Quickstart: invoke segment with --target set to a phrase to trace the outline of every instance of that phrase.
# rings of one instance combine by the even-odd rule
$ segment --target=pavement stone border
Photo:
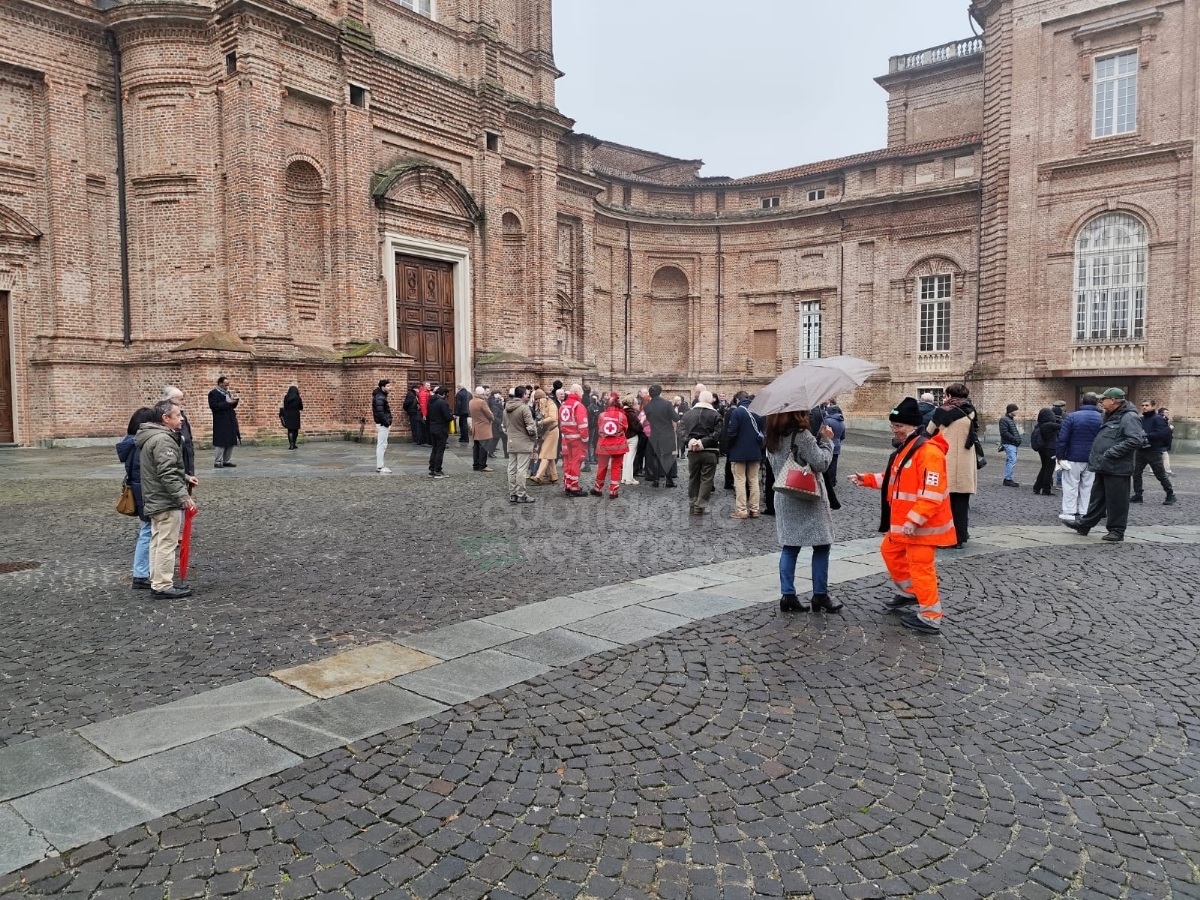
[[[441,661],[395,677],[385,666],[376,670],[377,683],[322,700],[269,678],[258,678],[0,750],[0,839],[0,875],[115,833],[283,770],[329,750],[425,718],[565,665],[707,618],[773,601],[777,553],[676,572],[581,592],[396,640],[399,645],[428,653]],[[969,549],[945,552],[951,558],[1035,547],[1100,546],[1095,542],[1054,526],[978,528]],[[874,537],[834,545],[831,581],[845,582],[885,572]],[[1200,525],[1129,529],[1126,540],[1148,543],[1200,543]]]

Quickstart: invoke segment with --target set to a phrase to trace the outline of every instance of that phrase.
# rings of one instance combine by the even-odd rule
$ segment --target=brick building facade
[[[550,0],[208,0],[162,3],[121,0],[4,0],[0,5],[0,441],[24,444],[119,434],[130,412],[172,381],[189,392],[195,423],[204,426],[203,396],[221,373],[241,389],[244,434],[278,431],[275,412],[288,383],[301,385],[308,434],[357,430],[377,378],[499,384],[581,378],[601,386],[754,387],[806,356],[848,353],[881,362],[882,372],[852,398],[859,419],[881,414],[897,396],[965,377],[989,417],[1013,399],[1027,411],[1094,386],[1122,385],[1171,406],[1177,422],[1192,418],[1199,361],[1189,342],[1200,308],[1192,301],[1197,221],[1191,169],[1196,136],[1199,0],[973,0],[983,36],[893,58],[879,82],[887,94],[888,146],[878,151],[741,179],[700,177],[700,164],[580,135],[555,105]]]

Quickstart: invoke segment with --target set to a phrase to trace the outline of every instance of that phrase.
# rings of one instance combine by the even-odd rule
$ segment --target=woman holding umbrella
[[[809,611],[810,605],[798,598],[795,588],[795,571],[801,546],[812,546],[811,580],[812,588],[811,609],[815,611],[839,612],[844,604],[830,598],[828,592],[829,555],[834,535],[827,490],[821,475],[829,466],[833,455],[833,431],[824,424],[815,438],[809,429],[809,414],[806,409],[767,415],[765,433],[765,448],[773,470],[780,473],[790,457],[806,465],[817,475],[815,483],[819,496],[806,500],[778,491],[775,498],[776,526],[781,550],[779,569],[781,590],[780,611]]]

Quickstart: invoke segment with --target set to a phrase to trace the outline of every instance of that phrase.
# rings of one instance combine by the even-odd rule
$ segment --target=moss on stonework
[[[404,357],[408,355],[386,345],[381,341],[377,340],[355,344],[336,356],[343,360],[360,358],[374,355],[389,357]]]

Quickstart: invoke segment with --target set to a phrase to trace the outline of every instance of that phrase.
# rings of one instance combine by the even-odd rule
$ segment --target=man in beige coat
[[[977,457],[975,445],[978,441],[978,414],[969,399],[969,390],[964,382],[955,382],[946,387],[942,405],[933,411],[926,430],[931,434],[941,433],[949,446],[945,456],[947,472],[947,489],[957,537],[956,548],[962,548],[969,538],[969,499],[977,490]]]
[[[492,437],[492,423],[495,418],[486,400],[487,390],[480,386],[475,389],[474,395],[469,404],[469,412],[472,426],[473,446],[473,471],[489,472],[493,471],[488,465],[488,446]]]

